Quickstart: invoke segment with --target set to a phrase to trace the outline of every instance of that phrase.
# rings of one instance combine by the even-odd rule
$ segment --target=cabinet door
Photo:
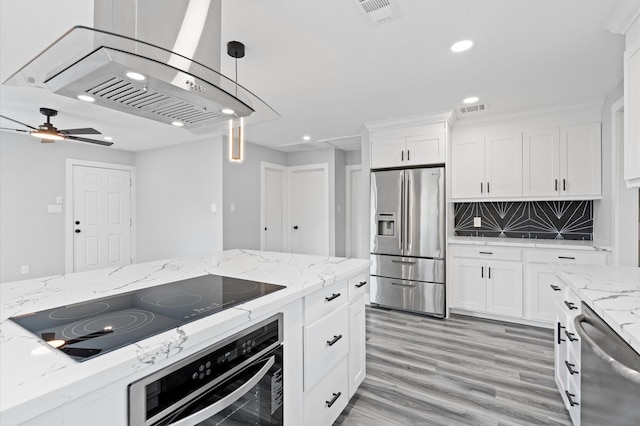
[[[484,188],[484,140],[483,136],[478,136],[457,140],[453,143],[452,162],[452,198],[478,198],[483,196]]]
[[[559,194],[569,196],[601,196],[601,135],[599,122],[589,124],[560,128],[561,137],[560,144],[560,174],[561,182]]]
[[[487,295],[486,308],[487,312],[516,317],[522,317],[522,263],[499,261],[487,262],[486,274],[487,282]]]
[[[485,154],[484,158],[485,162],[485,184],[484,193],[486,197],[509,197],[522,195],[522,132],[516,132],[514,133],[486,136],[484,146]]]
[[[349,399],[353,396],[365,377],[366,373],[365,367],[366,357],[365,324],[365,298],[363,294],[355,301],[349,305],[349,325],[350,329],[349,336]]]
[[[555,285],[555,274],[551,266],[547,264],[528,264],[527,267],[524,314],[524,318],[541,321],[551,324],[555,321],[555,301],[561,299],[561,288]],[[559,291],[553,291],[552,284]]]
[[[560,186],[559,177],[559,128],[553,128],[551,129],[544,129],[528,132],[524,132],[523,141],[523,196],[555,196],[559,195]]]
[[[624,178],[627,182],[628,187],[640,187],[640,120],[637,118],[640,117],[640,29],[634,32],[639,35],[634,46],[627,40],[627,49],[624,56],[624,89],[625,93],[624,108],[624,123],[625,127],[624,148]],[[640,22],[636,22],[635,27],[640,27]]]
[[[410,137],[406,138],[406,165],[416,165],[439,164],[445,162],[445,133],[442,132],[430,134]]]
[[[485,311],[486,307],[485,275],[487,271],[484,261],[472,259],[454,258],[452,262],[453,274],[453,280],[452,284],[453,288],[451,307],[460,308],[477,311]]]
[[[406,159],[404,155],[405,143],[405,138],[394,138],[390,139],[371,140],[371,169],[389,167],[394,167],[403,165]]]

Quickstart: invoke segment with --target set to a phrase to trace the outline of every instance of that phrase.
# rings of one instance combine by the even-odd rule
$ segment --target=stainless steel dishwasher
[[[640,426],[640,355],[600,318],[593,310],[583,303],[582,308],[582,315],[577,316],[574,321],[577,331],[582,338],[581,351],[581,398],[580,417],[582,426],[600,426],[609,424],[619,426]]]

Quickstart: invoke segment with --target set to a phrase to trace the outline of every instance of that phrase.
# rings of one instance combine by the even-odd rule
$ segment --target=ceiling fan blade
[[[21,132],[29,133],[32,131],[26,130],[16,129],[0,127],[0,130],[8,130],[12,131]]]
[[[38,129],[34,127],[21,122],[10,118],[2,115],[0,115],[0,117],[16,123],[31,129],[36,130]]]
[[[88,134],[101,134],[100,132],[92,128],[78,128],[76,129],[69,129],[59,130],[60,133],[67,135]]]
[[[72,140],[96,144],[105,146],[109,146],[113,145],[113,142],[103,141],[85,138],[79,137],[74,136],[64,135],[65,139]]]

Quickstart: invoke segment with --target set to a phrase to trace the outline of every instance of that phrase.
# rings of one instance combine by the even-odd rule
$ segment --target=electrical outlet
[[[29,265],[22,265],[21,268],[21,273],[22,275],[26,275],[29,274]]]
[[[217,211],[217,205],[216,203],[212,203],[211,206],[211,211],[212,213],[216,213]]]
[[[481,227],[481,217],[474,217],[473,220],[473,227]]]
[[[231,212],[235,212],[236,208],[236,207],[235,203],[231,203],[230,206],[230,210]]]

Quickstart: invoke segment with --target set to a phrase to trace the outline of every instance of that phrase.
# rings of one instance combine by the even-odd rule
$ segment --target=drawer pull
[[[574,303],[568,301],[564,301],[564,303],[569,309],[570,310],[576,310],[579,308],[577,307],[576,307]]]
[[[331,296],[325,297],[326,302],[329,302],[341,296],[341,293],[333,293]]]
[[[569,403],[571,407],[580,405],[579,404],[579,403],[574,401],[573,399],[575,396],[575,394],[571,394],[569,391],[565,390],[565,393],[567,397]]]
[[[556,329],[557,342],[558,346],[562,344],[560,343],[565,341],[565,339],[562,339],[562,329],[565,329],[565,327],[560,324],[562,323],[558,322],[557,323],[557,331]]]
[[[575,257],[567,256],[558,256],[559,259],[562,259],[575,260]]]
[[[360,288],[367,284],[367,281],[361,281],[360,283],[355,285],[356,288]]]
[[[326,401],[327,407],[330,408],[337,400],[341,395],[341,392],[331,394],[334,395],[330,401]]]
[[[553,290],[554,291],[560,291],[562,290],[561,287],[557,286],[558,285],[551,284],[550,286]]]
[[[413,265],[417,263],[416,261],[412,261],[396,260],[391,260],[392,263],[409,264]]]
[[[492,254],[494,253],[490,252],[480,251],[479,254],[493,255]]]
[[[337,342],[344,336],[340,335],[334,335],[334,338],[332,340],[328,341],[327,342],[328,346],[332,346]]]
[[[415,287],[417,286],[412,284],[408,284],[392,282],[390,283],[395,286],[408,287]]]
[[[571,375],[578,374],[580,373],[578,371],[573,369],[574,366],[575,368],[575,364],[569,363],[569,362],[565,360],[565,364],[568,370]]]
[[[569,340],[571,342],[578,341],[579,339],[575,337],[575,333],[572,333],[565,330],[565,334]]]

